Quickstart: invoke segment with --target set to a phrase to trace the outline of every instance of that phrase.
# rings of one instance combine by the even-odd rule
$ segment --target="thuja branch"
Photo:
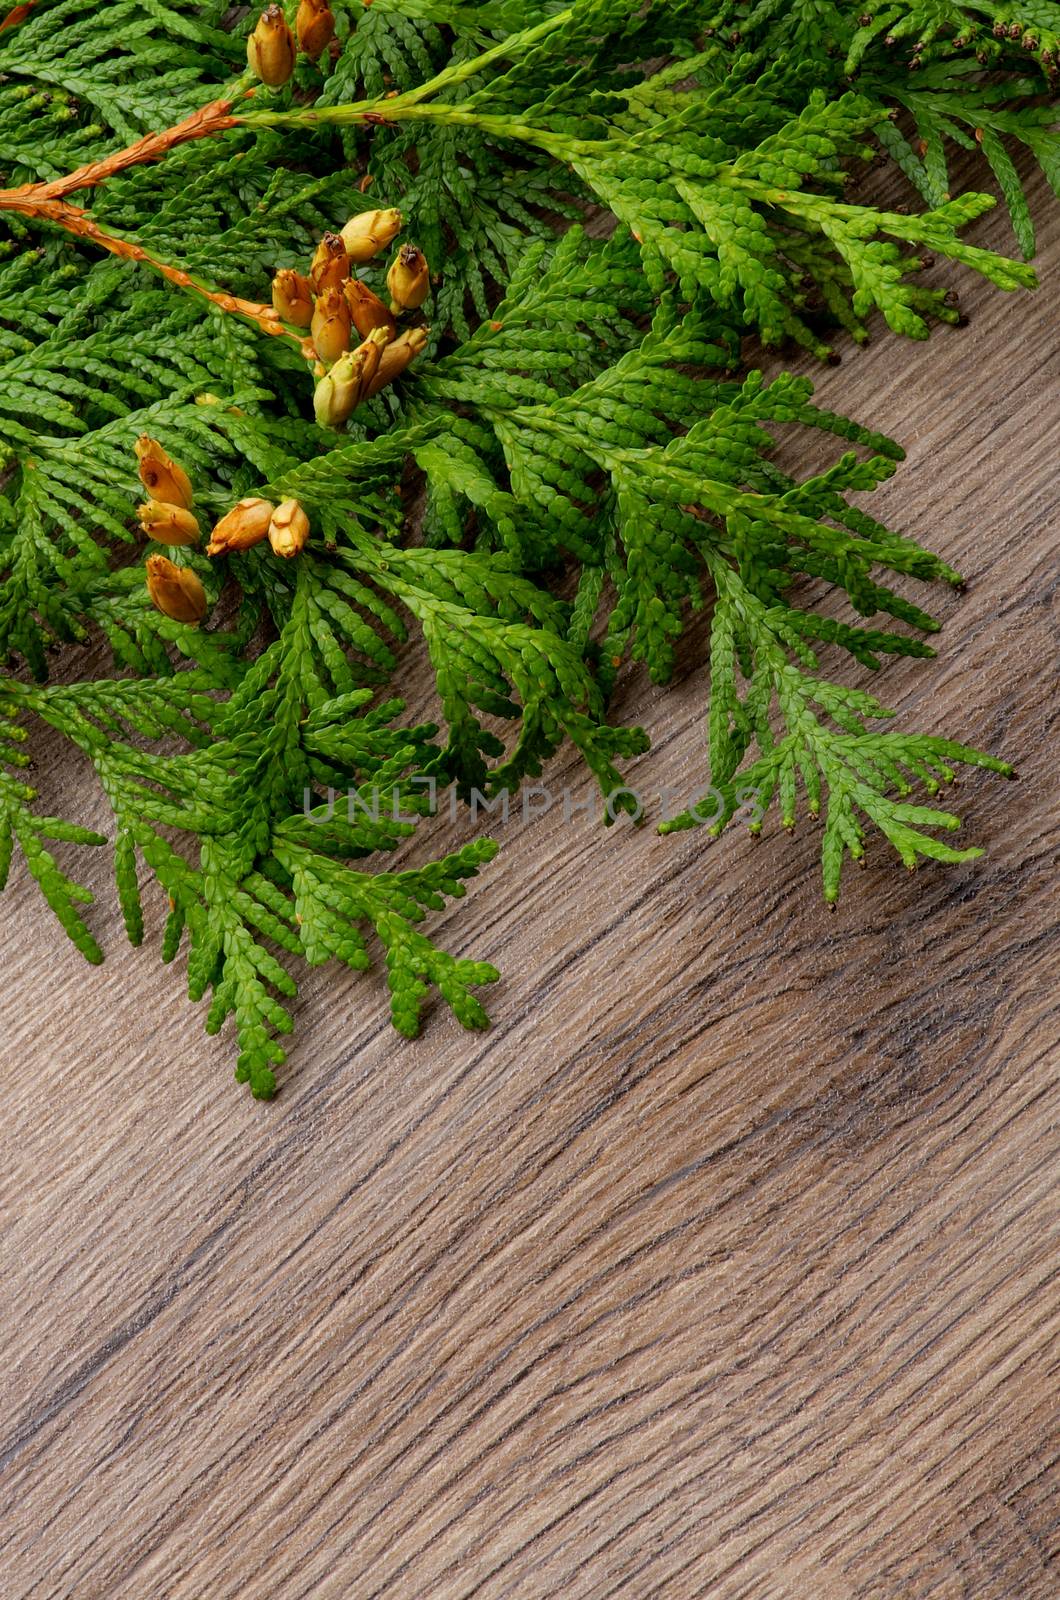
[[[671,273],[688,300],[703,292],[721,307],[731,306],[771,344],[794,338],[822,357],[832,354],[803,315],[807,282],[815,283],[830,311],[859,339],[867,336],[864,318],[877,308],[893,330],[918,339],[928,336],[928,319],[955,320],[942,292],[905,281],[923,265],[921,256],[902,253],[901,245],[943,254],[981,273],[1003,289],[1036,287],[1030,266],[963,243],[958,231],[996,203],[987,195],[965,194],[915,216],[847,203],[835,192],[843,183],[843,163],[866,159],[874,150],[866,141],[886,118],[879,105],[851,92],[829,102],[818,96],[795,118],[780,112],[776,129],[745,150],[731,155],[726,133],[711,122],[716,110],[693,94],[671,96],[673,108],[662,122],[631,131],[583,113],[580,125],[596,137],[572,137],[568,115],[557,129],[540,125],[546,107],[508,117],[470,100],[424,104],[416,92],[389,100],[278,111],[259,108],[237,114],[236,121],[252,126],[369,125],[374,122],[429,121],[530,145],[573,170],[640,242],[654,287]]]
[[[573,102],[555,127],[553,95],[534,110],[498,114],[489,85],[458,104],[434,98],[480,74],[502,55],[522,68],[536,57],[535,46],[571,19],[566,11],[397,96],[336,105],[236,110],[233,94],[213,102],[181,123],[55,181],[0,192],[0,207],[52,221],[118,255],[142,261],[179,285],[254,323],[263,333],[287,333],[271,309],[213,290],[130,240],[107,232],[64,197],[139,163],[159,159],[179,143],[238,127],[368,126],[423,121],[529,145],[574,172],[641,242],[647,271],[657,288],[669,272],[689,299],[703,292],[721,307],[732,307],[771,344],[793,339],[824,357],[832,353],[803,314],[806,282],[815,283],[834,317],[858,338],[868,337],[864,318],[876,308],[895,332],[926,338],[930,319],[955,320],[942,292],[906,281],[923,263],[901,246],[938,252],[979,271],[1004,290],[1036,285],[1029,266],[964,244],[958,231],[995,202],[988,196],[968,194],[913,217],[845,203],[834,191],[842,181],[841,162],[872,154],[865,140],[882,122],[880,104],[848,92],[831,102],[816,93],[798,117],[779,111],[775,130],[735,155],[718,119],[721,109],[693,94],[670,92],[663,121],[627,128]],[[561,30],[551,45],[562,51],[567,40]]]
[[[233,116],[233,125],[256,127],[378,126],[417,121],[471,129],[494,137],[528,144],[564,162],[570,162],[576,157],[617,153],[622,147],[622,139],[581,139],[559,134],[518,117],[507,117],[475,110],[471,104],[443,101],[422,102],[426,87],[395,98],[334,105],[316,105],[289,110],[259,108]]]
[[[308,342],[291,334],[272,307],[221,291],[212,290],[185,270],[162,259],[137,242],[105,230],[88,213],[66,201],[48,199],[34,203],[32,214],[42,220],[54,222],[76,236],[117,256],[149,267],[180,288],[204,299],[224,311],[238,315],[266,334],[294,339],[302,353],[306,355]]]
[[[171,150],[186,142],[220,133],[237,126],[237,118],[232,115],[232,98],[217,99],[167,130],[152,133],[105,158],[84,165],[55,180],[0,191],[0,211],[10,211],[40,221],[54,223],[79,238],[124,259],[144,264],[182,289],[203,298],[224,311],[238,315],[269,335],[293,338],[304,355],[306,342],[291,334],[272,307],[210,288],[181,267],[166,261],[136,241],[105,229],[85,210],[65,197],[83,189],[97,187],[113,176],[135,166],[163,159]]]
[[[231,97],[214,100],[166,130],[151,133],[100,160],[88,163],[57,179],[0,191],[0,210],[11,210],[27,215],[39,213],[46,202],[57,200],[81,189],[96,187],[114,175],[134,166],[161,159],[179,145],[235,127],[239,119],[231,113],[234,101]]]
[[[34,204],[33,215],[39,219],[54,222],[76,236],[121,258],[147,266],[178,287],[206,300],[223,311],[237,315],[255,326],[264,334],[291,338],[308,360],[312,356],[309,341],[299,338],[287,329],[271,306],[248,300],[225,291],[212,290],[185,270],[160,258],[138,242],[107,231],[86,212],[66,201],[44,200]]]
[[[212,290],[184,270],[161,259],[137,243],[103,228],[82,209],[66,199],[78,190],[96,188],[114,176],[139,165],[159,161],[181,144],[222,133],[244,123],[244,118],[232,111],[237,101],[254,94],[256,90],[240,79],[225,96],[214,100],[166,130],[151,133],[104,158],[85,164],[57,179],[0,190],[0,210],[57,225],[115,255],[147,265],[178,286],[248,320],[266,334],[292,337],[272,308]],[[500,59],[514,60],[571,19],[570,8],[495,45],[467,61],[454,63],[401,98],[402,113],[411,117],[427,110],[419,103],[433,94],[459,86]],[[339,113],[325,120],[373,124],[391,120],[398,101],[387,102],[384,113],[374,102],[331,109]],[[30,8],[17,6],[1,26],[13,26]],[[280,120],[314,122],[312,111],[306,117],[288,114]],[[305,341],[296,340],[305,355]],[[540,144],[541,130],[534,134]]]

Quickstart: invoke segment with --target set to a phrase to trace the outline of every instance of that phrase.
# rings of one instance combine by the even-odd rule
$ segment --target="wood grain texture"
[[[1,1593],[32,1600],[459,1600],[557,1596],[586,1600],[1054,1600],[1060,1592],[1058,977],[1054,866],[1059,214],[1041,191],[1043,291],[1018,301],[962,278],[971,326],[917,347],[885,338],[818,377],[821,400],[899,436],[910,460],[875,499],[886,519],[923,537],[969,576],[967,596],[946,598],[938,662],[888,664],[877,686],[906,724],[956,734],[1014,759],[1021,783],[969,777],[960,794],[969,836],[990,847],[983,862],[905,875],[876,843],[832,916],[818,898],[818,832],[706,841],[545,817],[496,829],[506,849],[465,901],[435,924],[454,950],[498,961],[506,976],[489,997],[495,1028],[471,1037],[437,1009],[415,1045],[391,1033],[380,977],[312,973],[298,1005],[299,1036],[279,1101],[262,1107],[230,1081],[230,1039],[206,1040],[177,970],[124,947],[102,851],[87,863],[107,965],[86,969],[18,878],[6,909]],[[627,678],[617,709],[655,734],[634,778],[649,794],[704,778],[702,629],[684,646],[678,682],[667,692]],[[37,776],[55,811],[91,823],[105,816],[86,770],[46,743]],[[441,820],[407,848],[416,860],[471,834]],[[430,712],[428,675],[411,662],[411,712]],[[586,793],[575,762],[560,758],[551,779]],[[1003,218],[992,217],[975,236],[1010,249]]]

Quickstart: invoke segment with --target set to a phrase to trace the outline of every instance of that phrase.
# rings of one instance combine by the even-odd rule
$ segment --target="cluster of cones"
[[[143,434],[135,444],[140,479],[150,497],[137,508],[142,529],[152,540],[165,545],[198,545],[201,537],[200,526],[193,509],[193,487],[186,471],[151,437]],[[274,554],[287,559],[297,555],[309,540],[310,528],[308,517],[297,499],[286,499],[277,504],[260,497],[245,497],[215,523],[205,550],[208,556],[244,550],[267,539]],[[201,581],[191,568],[181,567],[157,552],[146,559],[146,585],[155,608],[176,621],[197,624],[206,615],[207,599]]]
[[[298,51],[314,61],[333,43],[335,35],[335,17],[325,0],[300,0],[293,33],[286,20],[282,6],[273,3],[264,10],[247,41],[247,58],[250,71],[270,88],[281,88],[292,77]]]
[[[382,391],[427,345],[430,329],[417,325],[398,331],[398,316],[419,310],[429,292],[429,267],[423,254],[413,245],[401,246],[387,273],[389,307],[353,271],[393,243],[403,223],[400,211],[371,210],[352,217],[340,233],[326,233],[317,248],[307,277],[287,268],[276,273],[272,286],[273,306],[280,318],[309,331],[317,361],[314,409],[319,424],[340,427],[362,401]],[[137,509],[141,528],[149,538],[165,546],[199,546],[202,536],[189,475],[156,440],[144,434],[136,442],[139,475],[148,497]],[[267,539],[275,555],[290,559],[303,549],[311,533],[308,518],[298,500],[288,499],[276,504],[257,496],[241,500],[213,526],[204,552],[209,556],[245,550]],[[155,552],[146,559],[146,583],[151,600],[162,613],[180,622],[197,623],[206,615],[208,599],[196,573]],[[355,333],[361,342],[351,349]]]
[[[327,232],[317,246],[307,277],[289,268],[278,271],[272,282],[272,304],[278,316],[299,329],[308,329],[319,366],[313,407],[319,424],[340,427],[362,401],[382,391],[427,345],[430,329],[420,326],[398,331],[398,316],[419,310],[429,294],[430,276],[427,259],[415,245],[403,244],[386,273],[389,307],[353,270],[368,262],[393,242],[403,225],[399,209],[367,210],[351,218],[339,233]]]

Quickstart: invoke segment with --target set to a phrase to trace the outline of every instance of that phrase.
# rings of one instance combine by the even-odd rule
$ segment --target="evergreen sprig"
[[[59,863],[68,847],[109,845],[128,938],[143,940],[142,879],[154,879],[169,904],[162,956],[186,949],[190,996],[209,999],[208,1030],[234,1017],[238,1075],[260,1097],[275,1090],[301,961],[366,969],[381,950],[396,1029],[412,1036],[431,986],[468,1028],[487,1021],[475,990],[498,975],[487,962],[447,954],[422,927],[495,853],[488,839],[414,869],[381,868],[448,785],[472,802],[518,788],[570,740],[608,800],[607,817],[638,810],[623,764],[648,746],[644,730],[613,723],[608,698],[624,666],[666,683],[691,613],[710,607],[707,797],[660,830],[822,815],[823,893],[834,903],[846,854],[861,861],[871,826],[908,866],[978,855],[944,841],[959,819],[913,795],[936,795],[960,763],[1010,775],[1005,762],[945,737],[882,727],[884,704],[826,669],[825,646],[875,670],[889,654],[928,657],[938,624],[910,586],[959,581],[944,559],[873,518],[859,498],[895,471],[903,451],[879,431],[815,406],[807,378],[740,370],[744,334],[831,358],[837,332],[860,342],[883,328],[918,339],[959,318],[952,291],[922,286],[920,269],[938,256],[1011,292],[1033,288],[1034,225],[1015,159],[1022,150],[1060,191],[1055,100],[1060,8],[1049,0],[896,0],[870,15],[862,5],[577,0],[567,7],[516,0],[336,0],[319,48],[300,50],[288,24],[204,0],[107,0],[93,8],[43,0],[0,23],[0,660],[0,884],[17,851],[67,934],[90,961],[102,956],[85,916],[91,896]],[[305,274],[321,236],[367,208],[399,222],[415,292],[394,300],[406,354],[369,342],[349,405],[325,399],[343,365],[317,361],[317,334],[268,305],[274,273]],[[57,732],[90,759],[113,818],[108,836],[44,813],[26,772],[36,724]],[[137,522],[144,441],[179,470],[163,589]],[[965,234],[994,198],[954,189],[953,151],[974,152],[1007,204],[1022,261],[977,247]],[[437,682],[439,725],[404,726],[393,685],[410,639],[427,654]],[[103,635],[114,673],[49,686],[50,653]],[[357,294],[385,320],[394,285],[381,244],[346,264]],[[776,440],[810,430],[838,441],[831,466],[799,474],[778,466]],[[910,183],[910,206],[887,210],[855,186],[871,158],[894,161]],[[203,551],[201,534],[266,503],[253,538]],[[278,506],[294,507],[286,544],[273,532]],[[605,219],[596,239],[581,226],[590,205]],[[268,68],[257,41],[272,29],[277,54]],[[392,359],[379,393],[363,375]]]

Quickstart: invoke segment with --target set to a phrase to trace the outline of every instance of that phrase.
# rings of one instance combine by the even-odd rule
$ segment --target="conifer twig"
[[[178,287],[205,299],[222,310],[239,316],[254,325],[264,334],[292,339],[306,359],[313,359],[312,341],[293,334],[283,323],[273,307],[221,291],[211,290],[185,270],[165,261],[138,243],[109,232],[94,220],[90,214],[66,201],[32,196],[32,214],[43,220],[54,222],[76,236],[121,258],[148,266]],[[0,193],[0,207],[4,201],[4,193]],[[13,210],[23,209],[17,206],[7,206]]]
[[[166,261],[143,246],[103,228],[87,211],[64,198],[80,189],[97,187],[118,173],[138,165],[163,159],[172,149],[191,140],[211,136],[236,126],[231,99],[217,99],[163,132],[150,133],[125,148],[49,182],[29,184],[0,191],[0,209],[51,222],[117,256],[149,266],[178,287],[207,299],[221,310],[238,315],[268,335],[292,338],[307,359],[312,359],[311,341],[290,334],[273,307],[224,292],[211,290],[184,269]]]
[[[186,142],[218,133],[236,126],[238,119],[232,115],[233,100],[221,98],[204,105],[189,116],[165,130],[148,134],[124,148],[96,161],[87,163],[56,180],[23,185],[14,189],[0,190],[0,208],[31,215],[42,208],[44,202],[60,199],[80,189],[96,187],[118,173],[137,165],[162,159],[169,151]]]

